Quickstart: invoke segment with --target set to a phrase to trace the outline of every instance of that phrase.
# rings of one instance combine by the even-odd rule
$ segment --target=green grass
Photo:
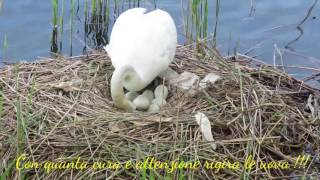
[[[16,113],[17,128],[16,137],[16,149],[17,147],[16,154],[18,156],[24,153],[24,151],[26,144],[25,140],[26,140],[25,132],[26,132],[25,124],[22,111],[20,95],[16,100],[14,104]],[[18,64],[14,66],[15,70],[16,83],[15,88],[17,92],[18,92],[20,84],[19,83],[19,66]],[[24,175],[25,174],[21,171],[19,171],[19,179],[23,179]]]
[[[0,118],[1,120],[4,114],[4,96],[2,88],[0,88]]]
[[[146,168],[143,168],[141,171],[141,178],[142,180],[146,180],[147,178],[147,172]]]
[[[257,152],[255,148],[254,143],[253,141],[249,141],[247,142],[246,151],[246,159],[250,156],[252,155],[253,160],[255,157],[255,155]],[[246,180],[252,179],[250,177],[251,172],[255,169],[253,168],[254,169],[247,168],[249,169],[243,168],[242,175],[241,174],[241,179]]]
[[[4,168],[4,172],[0,175],[0,180],[6,180],[10,178],[8,177],[11,177],[13,170],[14,172],[15,165],[15,161],[10,161],[10,162],[6,168]]]

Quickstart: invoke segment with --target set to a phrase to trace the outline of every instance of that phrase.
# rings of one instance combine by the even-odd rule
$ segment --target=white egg
[[[130,101],[132,101],[138,96],[140,95],[136,92],[132,92],[130,91],[125,94],[126,98]]]
[[[166,99],[168,95],[168,89],[167,87],[163,85],[158,85],[160,86],[157,86],[154,92],[155,96],[155,98]]]
[[[160,111],[160,109],[159,105],[155,104],[151,104],[149,108],[148,107],[148,112],[151,112],[156,113]]]
[[[150,105],[152,101],[154,99],[154,95],[152,91],[150,90],[145,90],[142,95],[148,98]]]
[[[166,104],[167,103],[165,99],[159,98],[155,98],[152,102],[152,104],[156,104],[161,107],[162,106]]]
[[[147,97],[142,95],[140,95],[134,99],[133,102],[133,103],[136,107],[136,109],[141,110],[145,110],[149,108],[150,104],[150,103]]]

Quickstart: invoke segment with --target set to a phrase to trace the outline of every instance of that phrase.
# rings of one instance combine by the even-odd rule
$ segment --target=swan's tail
[[[103,47],[105,51],[109,54],[110,54],[109,49],[109,45],[107,45]]]

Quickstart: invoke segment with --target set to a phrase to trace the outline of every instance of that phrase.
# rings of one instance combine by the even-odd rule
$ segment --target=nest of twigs
[[[106,54],[97,52],[87,55],[69,58],[58,57],[54,58],[45,58],[32,63],[22,63],[4,66],[0,71],[1,104],[0,117],[0,174],[9,179],[24,176],[34,179],[59,179],[66,176],[72,179],[99,179],[112,178],[116,179],[163,178],[215,179],[254,178],[293,178],[308,177],[319,178],[320,166],[319,158],[320,148],[320,122],[318,114],[318,91],[278,70],[266,65],[252,66],[250,60],[244,58],[224,59],[215,50],[203,49],[201,55],[189,47],[178,47],[175,60],[170,67],[179,73],[186,71],[194,73],[201,77],[211,72],[219,74],[222,78],[193,97],[171,86],[169,92],[168,104],[158,113],[139,112],[127,113],[114,107],[110,98],[109,83],[113,70],[111,62]],[[20,163],[20,169],[28,161],[43,163],[48,161],[55,162],[70,162],[79,157],[87,163],[102,162],[120,162],[120,168],[116,169],[106,167],[99,169],[87,168],[83,169],[67,168],[53,169],[47,172],[45,168],[26,168],[19,171],[16,167],[16,159],[25,152],[26,158]],[[153,157],[161,162],[186,161],[192,162],[200,161],[199,167],[194,169],[188,168],[177,168],[170,172],[166,169],[154,169],[124,168],[126,161],[136,162],[144,160],[148,157]],[[197,111],[204,113],[210,119],[212,132],[217,148],[213,149],[210,142],[205,141],[194,116]],[[211,167],[204,166],[206,162],[239,162],[240,166],[236,169]],[[259,165],[262,162],[288,163],[290,168],[265,168]],[[299,155],[311,156],[303,166],[295,166]],[[251,154],[256,165],[250,169],[245,167],[246,161]]]

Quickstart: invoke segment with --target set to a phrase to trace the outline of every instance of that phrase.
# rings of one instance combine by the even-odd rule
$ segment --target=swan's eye
[[[131,77],[130,75],[126,75],[124,79],[124,81],[128,81],[126,82],[130,81]]]

